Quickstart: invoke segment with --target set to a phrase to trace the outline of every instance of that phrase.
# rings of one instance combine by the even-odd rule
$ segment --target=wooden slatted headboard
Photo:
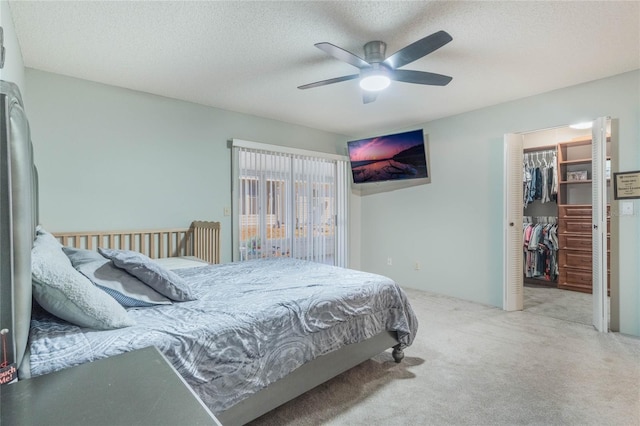
[[[67,232],[53,233],[63,246],[95,250],[99,247],[114,249],[137,251],[153,259],[158,258],[189,256],[194,256],[209,263],[215,264],[220,263],[220,222],[194,221],[189,228],[164,229],[156,230],[109,231]]]
[[[195,256],[210,263],[216,264],[220,263],[220,222],[202,221],[193,221],[190,228],[193,239],[193,251]]]

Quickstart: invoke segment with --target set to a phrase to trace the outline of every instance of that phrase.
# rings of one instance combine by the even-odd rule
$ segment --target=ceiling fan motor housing
[[[372,41],[364,44],[365,61],[371,64],[383,62],[385,60],[386,48],[386,44],[382,41]]]
[[[369,63],[370,67],[362,68],[360,74],[361,79],[363,79],[373,75],[378,76],[383,76],[390,78],[391,70],[383,62],[385,58],[386,50],[386,44],[382,41],[372,41],[364,44],[365,61]]]

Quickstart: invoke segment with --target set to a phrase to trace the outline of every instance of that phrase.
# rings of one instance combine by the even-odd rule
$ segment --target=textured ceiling
[[[297,124],[351,136],[365,136],[424,123],[431,120],[640,68],[640,1],[617,2],[479,1],[412,2],[249,1],[105,1],[10,1],[10,5],[24,61],[27,67]],[[363,57],[362,45],[374,39],[387,42],[387,55],[437,30],[445,30],[453,36],[453,42],[404,68],[451,75],[454,81],[443,87],[422,86],[395,82],[372,103],[363,105],[357,80],[306,90],[297,89],[298,85],[358,72],[355,68],[333,58],[313,46],[325,40]]]

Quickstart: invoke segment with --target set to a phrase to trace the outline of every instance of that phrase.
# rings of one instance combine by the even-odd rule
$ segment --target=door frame
[[[514,208],[515,203],[522,205],[522,160],[524,153],[523,141],[524,135],[549,130],[559,129],[569,127],[566,125],[515,133],[508,133],[504,135],[504,143],[503,172],[504,180],[503,221],[503,239],[504,243],[503,262],[503,309],[507,311],[524,310],[524,283],[521,251],[523,242],[519,224],[522,220],[522,206],[519,213]],[[614,297],[617,293],[615,279],[618,273],[614,269],[618,263],[611,262],[611,282],[610,327],[596,327],[600,332],[615,331],[617,327],[619,314],[618,303],[614,301]],[[611,173],[617,169],[617,152],[615,139],[617,135],[617,121],[607,117],[599,118],[611,121]],[[592,313],[595,323],[596,316],[602,316],[603,312],[609,311],[606,297],[594,297]],[[612,224],[610,231],[612,243],[610,256],[615,259],[613,242],[617,241],[617,236],[613,236],[618,228]],[[602,199],[606,211],[607,200],[605,195]],[[515,163],[514,157],[520,159],[519,168]],[[606,257],[603,265],[606,272]],[[593,120],[595,131],[596,120]],[[519,250],[517,255],[514,250]]]

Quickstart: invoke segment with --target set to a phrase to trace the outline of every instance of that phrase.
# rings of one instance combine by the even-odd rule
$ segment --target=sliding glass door
[[[347,181],[343,175],[348,172],[345,160],[317,156],[275,151],[278,147],[268,150],[234,145],[234,220],[237,224],[237,239],[234,235],[234,260],[243,260],[273,257],[291,257],[346,267],[346,213]]]

